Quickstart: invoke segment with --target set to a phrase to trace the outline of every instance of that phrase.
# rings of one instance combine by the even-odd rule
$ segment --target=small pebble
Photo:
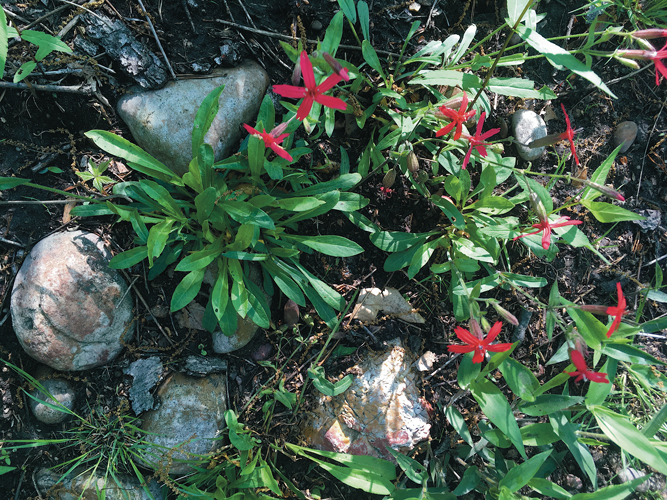
[[[573,474],[568,474],[565,478],[564,485],[567,489],[579,490],[583,488],[583,483],[581,479],[577,476]]]
[[[617,478],[619,483],[625,483],[640,477],[644,477],[646,475],[644,471],[639,471],[633,468],[627,468],[619,471]],[[650,483],[649,481],[645,481],[645,482],[636,487],[636,491],[641,493],[645,493],[649,491]]]
[[[267,359],[271,355],[272,351],[272,345],[267,343],[268,344],[263,344],[258,347],[251,355],[252,359],[255,361],[263,361]]]
[[[283,318],[285,322],[285,324],[291,327],[295,326],[299,320],[299,307],[296,303],[289,299],[284,306],[284,314]]]
[[[535,112],[523,109],[515,112],[512,117],[512,128],[514,135],[516,148],[518,153],[521,158],[527,161],[533,161],[540,157],[544,151],[546,147],[528,148],[526,145],[535,140],[543,138],[547,135],[547,129],[546,124],[542,118]]]
[[[314,31],[321,31],[323,27],[322,23],[320,21],[316,20],[312,22],[311,27]]]
[[[638,128],[635,122],[630,121],[626,121],[617,125],[614,131],[613,140],[614,147],[616,147],[623,143],[619,153],[625,153],[633,144],[637,136]]]
[[[41,380],[40,382],[47,391],[63,406],[69,410],[74,409],[75,395],[73,387],[67,380],[52,378],[51,379]],[[70,415],[64,410],[60,410],[54,409],[41,402],[39,402],[31,398],[30,405],[32,411],[38,421],[48,424],[56,424],[65,420]],[[32,394],[35,398],[53,405],[58,404],[36,388]]]

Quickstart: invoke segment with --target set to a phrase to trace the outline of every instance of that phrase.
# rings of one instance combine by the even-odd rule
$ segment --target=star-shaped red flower
[[[277,155],[291,162],[293,159],[287,151],[279,145],[285,138],[289,136],[289,133],[278,134],[278,130],[280,126],[273,129],[271,132],[267,133],[264,128],[261,133],[247,124],[243,124],[248,133],[262,139],[266,146],[273,150]]]
[[[296,116],[297,120],[302,120],[306,118],[312,108],[313,102],[317,102],[323,105],[335,109],[344,110],[348,107],[344,101],[338,98],[324,94],[340,82],[341,76],[335,73],[331,75],[319,85],[317,85],[312,65],[306,52],[302,51],[300,58],[300,64],[304,83],[304,87],[298,87],[290,85],[273,85],[273,91],[284,97],[293,98],[304,98],[298,109]]]
[[[490,345],[501,331],[502,323],[498,321],[494,324],[486,338],[478,338],[462,327],[456,327],[455,332],[458,338],[467,345],[452,345],[448,347],[448,352],[464,353],[474,352],[473,363],[481,363],[487,351],[496,352],[503,352],[508,350],[512,347],[512,343],[505,343]]]
[[[551,229],[561,227],[572,225],[578,225],[582,223],[582,221],[574,220],[570,221],[570,217],[565,216],[559,218],[553,223],[548,220],[548,217],[544,220],[538,223],[532,225],[532,227],[537,229],[537,231],[520,235],[513,238],[513,241],[523,237],[536,234],[543,231],[542,242],[542,247],[546,250],[550,247],[551,239]]]
[[[656,86],[660,85],[660,74],[666,78],[667,78],[667,68],[661,59],[667,59],[667,42],[661,50],[621,50],[616,52],[615,55],[626,58],[644,60],[649,60],[653,61],[655,68]]]
[[[610,383],[606,373],[600,373],[591,371],[587,366],[583,355],[577,350],[570,350],[570,356],[572,363],[576,366],[576,371],[572,372],[564,372],[573,377],[577,377],[574,382],[578,382],[582,380],[590,380],[591,382],[602,383]]]
[[[466,111],[468,104],[468,98],[465,90],[462,95],[462,99],[458,111],[450,108],[444,105],[439,108],[439,112],[446,117],[453,121],[436,132],[436,137],[440,137],[449,133],[455,128],[455,132],[452,140],[457,140],[461,137],[463,124],[466,122],[476,114],[476,110]]]
[[[626,310],[627,304],[626,300],[623,295],[620,282],[617,282],[617,291],[618,305],[614,307],[608,307],[605,312],[609,315],[614,316],[614,320],[607,333],[607,338],[610,338],[613,333],[617,330],[621,322],[622,318],[628,311]]]
[[[567,127],[566,131],[558,135],[560,140],[568,140],[570,144],[570,148],[574,158],[577,165],[581,165],[577,156],[574,144],[574,136],[576,132],[572,129],[570,121],[563,104],[560,105],[562,109],[565,117]]]
[[[487,152],[485,146],[490,144],[484,141],[495,134],[500,132],[500,128],[492,129],[482,134],[483,125],[486,115],[483,111],[477,124],[476,132],[474,136],[465,135],[464,138],[469,141],[470,146],[463,162],[462,168],[465,169],[470,158],[473,148],[483,157],[487,157]]]

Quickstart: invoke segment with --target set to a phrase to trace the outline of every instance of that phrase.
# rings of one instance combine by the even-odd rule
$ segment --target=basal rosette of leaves
[[[335,257],[350,257],[363,251],[360,246],[344,237],[332,235],[303,236],[298,233],[298,223],[334,210],[352,212],[366,205],[368,201],[357,194],[344,191],[355,186],[361,178],[358,174],[346,174],[319,184],[302,171],[290,168],[288,161],[279,157],[269,162],[261,140],[251,135],[240,154],[222,162],[214,163],[212,147],[203,140],[218,110],[218,99],[225,87],[220,87],[209,94],[197,112],[192,135],[192,150],[198,152],[189,165],[189,171],[180,177],[137,146],[120,137],[105,131],[90,131],[86,135],[108,153],[125,159],[133,169],[146,175],[144,179],[116,184],[112,193],[133,200],[127,206],[107,201],[105,205],[84,205],[73,210],[71,214],[82,216],[116,214],[120,221],[130,222],[135,232],[135,247],[117,255],[109,262],[112,268],[128,268],[144,260],[148,260],[148,279],[154,279],[170,265],[176,263],[175,271],[185,273],[171,297],[171,311],[177,311],[188,305],[198,295],[208,269],[213,272],[214,282],[204,317],[204,326],[212,332],[218,325],[226,335],[233,335],[237,326],[237,315],[248,317],[260,327],[269,328],[270,310],[261,287],[249,278],[249,265],[254,262],[262,267],[264,291],[273,293],[273,282],[290,299],[303,307],[309,299],[323,320],[332,325],[345,303],[344,298],[299,263],[300,252],[318,251]],[[274,110],[270,99],[266,98],[261,105],[259,127],[264,123],[273,128]],[[304,147],[289,149],[295,160],[311,151]],[[293,188],[289,192],[270,180],[284,181]]]

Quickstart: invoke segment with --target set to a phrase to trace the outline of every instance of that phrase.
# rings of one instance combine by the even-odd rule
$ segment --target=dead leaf
[[[556,114],[551,106],[547,106],[544,111],[544,115],[543,118],[545,122],[558,118]]]
[[[436,359],[436,355],[431,351],[427,351],[416,361],[416,365],[419,371],[427,371],[431,370]]]
[[[66,224],[71,220],[70,211],[76,206],[76,202],[74,201],[69,201],[64,207],[62,220],[62,224]]]
[[[412,307],[401,295],[395,288],[388,288],[383,291],[378,288],[361,289],[356,305],[352,313],[352,319],[356,319],[366,322],[371,322],[375,320],[379,312],[383,310],[385,314],[392,314],[407,322],[422,324],[426,322],[418,313],[414,312]]]

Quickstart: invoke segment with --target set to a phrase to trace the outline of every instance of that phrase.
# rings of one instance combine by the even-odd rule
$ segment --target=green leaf
[[[205,268],[219,257],[224,243],[223,237],[220,236],[215,243],[206,245],[203,249],[191,253],[181,260],[175,268],[176,271],[187,272]]]
[[[473,88],[481,88],[482,82],[478,76],[471,74],[453,70],[435,70],[433,71],[429,71],[423,74],[416,76],[412,81],[419,84],[437,86],[459,86],[466,90]]]
[[[473,465],[466,468],[464,474],[456,488],[451,492],[457,496],[461,496],[465,495],[475,489],[479,483],[481,479],[477,467]]]
[[[210,92],[202,102],[197,111],[194,121],[192,133],[192,150],[193,154],[199,151],[200,146],[204,143],[204,138],[217,114],[219,110],[219,98],[225,87],[223,84]]]
[[[608,156],[596,170],[591,177],[590,181],[600,185],[605,185],[608,174],[614,163],[616,157],[623,145],[621,144]],[[598,197],[602,195],[602,193],[590,187],[586,187],[581,196],[581,200],[593,201]]]
[[[383,67],[378,58],[376,51],[368,40],[362,40],[362,53],[364,60],[368,63],[370,67],[377,71],[383,80],[386,80],[386,76],[384,72]]]
[[[99,147],[108,153],[112,155],[120,157],[134,164],[133,168],[149,176],[157,178],[178,185],[182,185],[182,181],[168,167],[134,144],[119,136],[110,132],[102,130],[93,130],[83,134],[89,138]]]
[[[335,235],[305,236],[290,235],[284,234],[283,238],[289,240],[296,241],[313,249],[324,254],[337,257],[348,257],[356,255],[363,252],[363,248],[357,244],[344,237]]]
[[[461,389],[468,389],[471,383],[476,380],[481,370],[481,363],[472,363],[473,353],[467,353],[463,355],[457,374],[457,383]]]
[[[364,0],[360,0],[357,5],[357,9],[359,16],[359,20],[362,31],[363,37],[366,41],[370,39],[370,31],[369,10],[368,5]]]
[[[554,431],[566,445],[583,471],[587,474],[593,485],[593,489],[597,489],[597,476],[595,464],[587,446],[579,442],[576,432],[578,427],[569,422],[566,416],[561,412],[556,412],[549,414],[550,422]]]
[[[550,63],[557,67],[564,66],[573,72],[586,79],[615,99],[616,97],[596,73],[591,70],[588,66],[580,61],[566,50],[551,42],[535,31],[520,24],[517,31],[523,40],[539,53],[544,55]]]
[[[211,216],[217,197],[217,191],[215,187],[208,187],[195,197],[195,206],[197,210],[197,221],[201,224]]]
[[[468,444],[472,447],[475,446],[471,436],[464,418],[456,407],[452,405],[448,405],[445,411],[445,415],[450,424],[464,440]]]
[[[321,51],[329,53],[334,58],[342,38],[343,28],[343,11],[341,10],[336,13],[329,23],[320,47]]]
[[[187,219],[174,199],[170,194],[168,190],[156,182],[145,179],[139,181],[140,187],[149,197],[158,202],[165,212],[179,221],[186,221]]]
[[[355,24],[357,19],[355,6],[354,4],[354,0],[338,0],[338,4],[345,15],[352,24]]]
[[[352,173],[350,174],[343,174],[336,178],[329,181],[321,182],[300,190],[297,193],[301,196],[310,196],[318,194],[322,194],[337,190],[344,191],[350,190],[360,182],[362,178],[359,173]]]
[[[519,407],[520,411],[530,416],[544,416],[567,408],[573,405],[581,403],[585,398],[578,396],[570,396],[554,394],[536,396],[533,401],[521,404]]]
[[[468,27],[464,33],[459,45],[450,62],[451,66],[457,63],[465,53],[473,40],[476,33],[477,27],[473,24]]]
[[[506,198],[497,196],[488,196],[479,201],[478,201],[466,208],[473,208],[479,212],[486,213],[493,215],[501,215],[513,209],[515,205]],[[487,170],[493,172],[492,168]]]
[[[642,434],[648,438],[653,438],[660,429],[667,419],[667,405],[663,405],[663,407],[657,412],[654,415],[646,426],[642,430]]]
[[[514,394],[526,401],[531,402],[535,399],[532,394],[540,385],[540,383],[530,370],[524,365],[509,357],[505,362],[500,365],[499,368],[508,385]]]
[[[513,493],[517,491],[527,484],[535,475],[551,453],[553,450],[547,450],[532,457],[521,464],[510,469],[504,477],[500,480],[499,485],[501,487],[506,487]]]
[[[594,217],[599,221],[605,223],[640,220],[645,220],[645,218],[635,213],[621,207],[605,202],[595,202],[582,199],[581,204],[590,210]]]
[[[389,252],[400,252],[408,249],[422,240],[432,233],[407,233],[400,231],[385,231],[383,232],[376,232],[370,235],[370,239],[372,243],[382,250]]]
[[[219,203],[217,206],[221,207],[224,211],[228,213],[230,217],[241,224],[252,224],[267,229],[275,230],[275,225],[270,216],[263,211],[246,202],[236,201],[225,201]]]
[[[148,253],[147,252],[148,250],[146,246],[140,246],[116,255],[110,260],[109,267],[113,269],[123,269],[128,268],[140,262],[147,257]]]
[[[334,397],[339,395],[346,391],[351,385],[354,379],[352,375],[347,375],[336,383],[334,384],[327,380],[324,368],[320,366],[308,368],[308,377],[313,380],[313,385],[326,396]]]
[[[595,350],[601,349],[601,342],[606,341],[607,328],[596,318],[592,314],[569,306],[566,310],[569,316],[575,321],[578,331],[582,336],[586,342],[586,344]],[[567,305],[572,304],[564,300],[563,300]]]
[[[538,423],[534,424],[531,424],[521,427],[521,434],[525,446],[545,446],[556,442],[560,440],[559,436],[554,432],[552,426],[548,423]]]
[[[539,90],[534,90],[534,81],[521,78],[516,78],[494,77],[489,80],[488,87],[491,92],[502,95],[533,99],[549,100],[558,98],[549,87],[544,86]]]
[[[149,263],[149,267],[153,267],[153,259],[158,258],[164,249],[175,221],[172,219],[166,219],[158,223],[153,225],[148,233],[147,244],[147,255]]]
[[[23,30],[20,35],[22,39],[38,46],[39,48],[35,56],[36,61],[42,61],[47,55],[54,51],[62,52],[71,54],[72,50],[68,45],[61,40],[49,34],[39,31],[27,30]]]
[[[277,206],[283,209],[291,211],[300,212],[310,210],[315,208],[325,203],[325,202],[316,198],[312,197],[295,197],[293,198],[287,198],[276,201]]]
[[[251,175],[255,177],[260,175],[264,166],[265,154],[265,149],[266,149],[263,139],[255,135],[250,135],[248,139],[248,159]]]
[[[427,482],[428,477],[428,470],[421,464],[412,458],[392,449],[390,446],[385,449],[395,458],[397,463],[405,473],[408,478],[418,484]]]
[[[218,263],[218,272],[216,278],[216,280],[211,293],[211,304],[218,321],[220,321],[227,307],[227,303],[229,299],[228,273],[225,265],[221,259]]]
[[[231,294],[230,296],[231,302],[241,318],[245,318],[251,305],[248,299],[248,294],[243,280],[237,280],[232,283]]]
[[[508,25],[512,28],[517,25],[524,18],[520,17],[522,13],[528,4],[530,0],[508,0],[507,3],[508,14],[509,20]]]
[[[24,79],[30,75],[37,65],[35,61],[30,60],[23,63],[19,68],[14,75],[13,80],[14,84],[20,82]]]
[[[533,477],[527,484],[530,487],[539,493],[544,497],[555,498],[558,500],[566,500],[572,497],[571,494],[560,486],[546,479]]]
[[[523,458],[527,459],[520,431],[518,425],[511,408],[507,400],[500,390],[492,383],[485,379],[473,381],[470,385],[470,391],[484,413],[494,425],[510,439]]]
[[[458,229],[465,229],[465,222],[464,218],[457,208],[448,200],[444,198],[433,195],[430,199],[432,203],[439,207],[448,218],[451,223]]]
[[[16,177],[0,177],[0,190],[11,189],[20,185],[30,183],[30,180]]]
[[[0,80],[4,76],[4,72],[8,51],[8,38],[7,20],[3,9],[0,7]]]
[[[197,295],[200,289],[205,273],[205,269],[193,270],[185,276],[177,286],[173,293],[170,308],[172,312],[176,312],[189,304]]]
[[[613,384],[599,383],[590,383],[586,396],[586,406],[600,405],[603,404],[605,400],[611,391]],[[612,382],[615,378],[617,366],[617,360],[610,357],[608,357],[604,365],[599,370],[600,373],[605,373],[609,376],[607,378]]]
[[[601,353],[620,361],[646,365],[665,365],[665,363],[640,349],[632,345],[626,344],[618,344],[607,344],[602,347]]]
[[[600,428],[604,434],[626,452],[641,460],[663,474],[667,474],[667,465],[645,435],[643,434],[623,416],[601,406],[594,406],[588,408],[596,419]]]
[[[644,477],[640,477],[623,484],[604,487],[592,493],[579,493],[570,497],[570,500],[622,500],[628,497],[636,491],[637,487],[647,480],[648,480],[650,476],[646,476]]]

